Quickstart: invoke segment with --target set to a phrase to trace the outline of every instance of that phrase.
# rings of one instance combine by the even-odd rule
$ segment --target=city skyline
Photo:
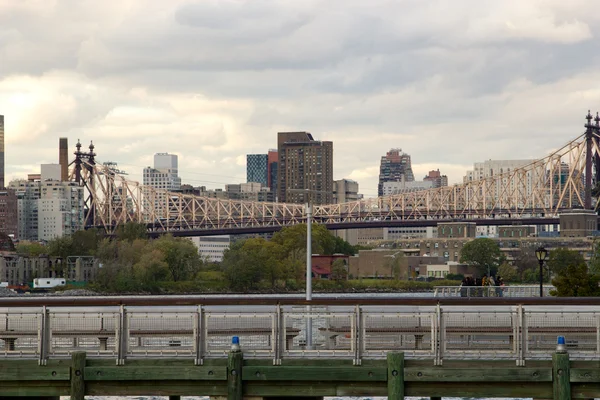
[[[597,58],[599,26],[593,1],[504,2],[491,4],[478,1],[432,2],[355,1],[251,2],[230,1],[191,3],[180,1],[152,5],[142,2],[94,4],[4,2],[0,11],[0,114],[5,116],[6,182],[36,172],[40,163],[56,162],[56,140],[68,136],[69,143],[94,141],[101,161],[114,161],[140,183],[143,168],[151,164],[153,153],[168,152],[180,155],[180,175],[185,183],[215,187],[245,180],[245,156],[274,148],[278,131],[306,131],[335,144],[333,178],[357,180],[364,195],[376,196],[380,157],[391,148],[399,147],[411,155],[416,178],[438,168],[456,184],[475,163],[487,160],[536,159],[581,133],[585,111],[600,109],[600,71]]]

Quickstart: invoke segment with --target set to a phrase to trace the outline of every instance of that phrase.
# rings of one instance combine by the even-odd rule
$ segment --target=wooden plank
[[[17,381],[9,382],[3,382],[0,386],[0,397],[20,396],[23,397],[37,398],[47,396],[68,396],[70,393],[70,382],[66,380],[64,381],[33,381],[21,382]]]
[[[66,365],[58,367],[38,366],[37,363],[32,363],[28,366],[22,365],[12,365],[10,361],[9,362],[0,363],[0,381],[63,381],[69,381],[70,377],[70,367]]]
[[[384,382],[361,383],[347,382],[336,383],[330,382],[312,382],[308,381],[301,384],[297,382],[287,382],[283,384],[279,382],[253,381],[245,381],[243,395],[246,396],[268,397],[281,396],[286,396],[291,397],[300,396],[350,396],[354,397],[363,396],[367,397],[378,396],[387,396],[387,384]]]
[[[588,383],[600,382],[600,368],[570,368],[570,383]]]
[[[389,352],[387,356],[388,369],[387,367],[388,397],[389,400],[404,400],[404,353]]]
[[[572,398],[584,399],[588,399],[600,398],[600,383],[571,383],[571,394]]]
[[[100,367],[86,366],[85,371],[86,381],[149,381],[188,380],[192,381],[201,380],[223,381],[227,379],[227,371],[226,367],[214,367],[187,365],[189,366],[172,366],[167,368],[156,366],[132,366],[128,365],[122,366],[104,366]]]
[[[84,400],[85,396],[85,375],[86,353],[80,351],[72,353],[72,364],[70,372],[71,384],[71,400]]]
[[[553,400],[571,400],[570,374],[570,367],[569,356],[567,352],[561,353],[556,353],[552,354],[553,366]]]
[[[242,374],[243,356],[242,352],[238,350],[239,351],[231,351],[228,356],[228,366],[227,370],[228,376],[227,396],[228,400],[243,400],[242,393],[243,388],[242,383]]]
[[[243,381],[250,381],[335,381],[353,381],[357,382],[366,381],[370,382],[375,381],[387,381],[387,368],[381,367],[363,367],[359,366],[349,367],[335,367],[309,366],[274,366],[243,366]]]
[[[513,398],[544,398],[548,399],[552,397],[552,382],[515,382],[511,383],[491,382],[484,384],[466,384],[463,382],[405,382],[405,396],[418,397],[457,397],[490,398],[498,397]]]
[[[168,396],[176,393],[181,396],[227,396],[227,385],[226,381],[217,382],[209,381],[187,381],[183,380],[179,381],[174,380],[172,381],[158,381],[154,382],[144,381],[129,382],[125,381],[96,381],[92,382],[86,381],[86,395],[91,396],[146,396],[151,393],[154,396]]]
[[[524,368],[520,367],[487,369],[477,368],[457,368],[435,367],[430,367],[426,368],[405,368],[404,377],[405,381],[428,382],[552,382],[552,370],[549,368]]]

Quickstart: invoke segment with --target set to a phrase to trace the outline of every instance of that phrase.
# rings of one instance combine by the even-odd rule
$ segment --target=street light
[[[539,264],[539,270],[540,292],[540,297],[543,297],[543,267],[544,261],[545,261],[548,254],[548,251],[542,246],[540,246],[535,252],[537,260],[538,260]]]

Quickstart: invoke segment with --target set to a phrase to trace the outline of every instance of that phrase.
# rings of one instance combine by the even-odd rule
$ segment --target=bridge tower
[[[586,129],[586,147],[585,170],[585,189],[584,208],[589,211],[592,207],[591,202],[592,180],[592,154],[593,146],[594,126],[592,122],[593,117],[589,109],[586,117],[587,123],[584,125]]]
[[[89,152],[81,151],[82,146],[79,139],[78,140],[76,146],[74,165],[74,178],[77,183],[85,188],[86,194],[84,198],[85,219],[84,224],[87,226],[95,224],[95,205],[94,201],[96,192],[95,183],[95,155],[93,142],[90,142],[89,148]]]

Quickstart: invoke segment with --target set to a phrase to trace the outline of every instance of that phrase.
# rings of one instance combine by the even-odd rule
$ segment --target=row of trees
[[[561,248],[553,249],[550,253],[542,272],[543,282],[551,282],[556,288],[554,295],[561,296],[600,296],[600,242],[594,250],[592,258],[588,266],[583,256],[577,251]],[[480,238],[469,242],[463,246],[460,261],[476,267],[481,275],[489,273],[502,276],[505,282],[539,283],[540,276],[539,263],[535,256],[533,249],[529,251],[522,249],[516,258],[513,265],[509,264],[495,241],[487,238]]]
[[[197,249],[190,240],[166,235],[152,240],[147,238],[146,227],[142,224],[129,223],[120,227],[114,238],[106,238],[95,230],[79,231],[72,235],[54,239],[46,244],[20,242],[15,249],[19,254],[31,256],[47,255],[64,259],[70,256],[93,256],[97,258],[101,267],[93,285],[95,289],[106,292],[155,292],[167,288],[178,290],[176,286],[190,290],[201,290],[208,286],[222,290],[247,291],[263,289],[296,289],[305,278],[306,246],[306,224],[286,228],[275,234],[272,239],[254,238],[233,242],[220,265],[211,264],[199,256]],[[330,255],[337,253],[352,255],[358,250],[345,241],[333,235],[323,225],[313,225],[312,236],[313,253]],[[334,265],[334,279],[345,279],[345,265]]]
[[[233,243],[230,248],[225,252],[221,267],[231,289],[236,291],[266,289],[274,290],[281,289],[296,289],[304,278],[306,269],[306,239],[307,231],[305,223],[286,228],[275,234],[271,240],[266,240],[262,238],[254,238]],[[313,254],[329,255],[336,254],[354,255],[357,249],[342,239],[333,235],[322,225],[314,224],[312,228],[312,246]],[[332,274],[334,279],[344,279],[347,271],[342,264],[337,263],[333,268]]]

